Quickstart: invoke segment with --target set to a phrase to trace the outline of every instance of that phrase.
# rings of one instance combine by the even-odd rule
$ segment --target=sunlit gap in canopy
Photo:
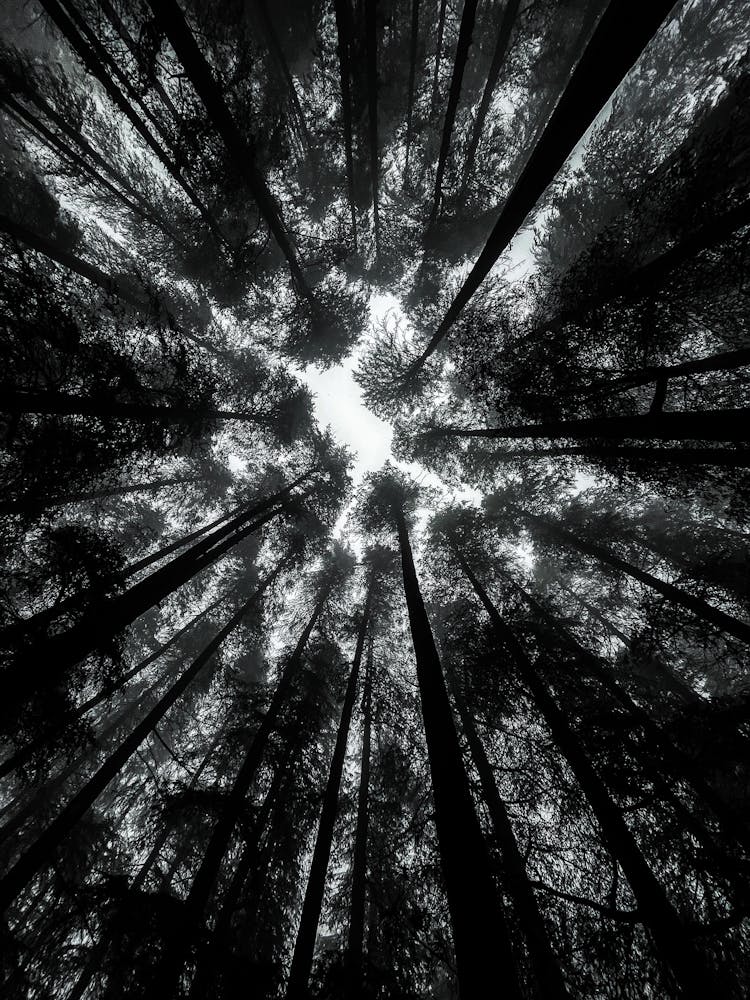
[[[321,370],[310,364],[300,375],[313,394],[315,419],[322,430],[329,426],[337,441],[348,446],[353,455],[352,477],[355,488],[361,483],[366,474],[379,469],[388,461],[414,477],[418,482],[436,490],[445,501],[478,503],[482,497],[477,491],[469,489],[459,491],[449,490],[439,477],[416,462],[407,463],[394,458],[392,451],[393,430],[390,424],[373,414],[364,403],[361,389],[353,377],[365,345],[363,341],[344,362],[327,370]],[[408,337],[410,325],[398,299],[390,293],[375,292],[370,298],[370,333],[375,336],[382,323],[397,324]],[[333,533],[335,537],[341,537],[355,500],[344,509],[337,521]],[[431,512],[430,507],[417,510],[417,532],[421,529]]]

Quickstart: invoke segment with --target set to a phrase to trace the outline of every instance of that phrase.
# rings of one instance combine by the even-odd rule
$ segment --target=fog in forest
[[[747,1000],[750,984],[750,8],[742,0],[9,0],[0,9],[0,994],[10,1000]]]

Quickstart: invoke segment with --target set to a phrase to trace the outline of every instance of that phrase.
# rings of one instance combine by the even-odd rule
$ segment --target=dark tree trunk
[[[70,18],[57,0],[40,0],[41,5],[81,60],[87,71],[98,80],[114,105],[128,120],[170,175],[182,189],[201,216],[218,242],[223,243],[223,239],[216,226],[215,221],[197,194],[165,150],[161,146],[114,83],[94,51],[80,34]]]
[[[0,502],[0,513],[14,513],[35,514],[52,508],[84,503],[138,493],[154,493],[171,486],[192,484],[206,480],[204,476],[175,476],[152,481],[109,487],[51,498],[40,503],[28,503],[22,499]]]
[[[657,382],[666,382],[670,379],[695,374],[699,374],[716,371],[730,371],[750,365],[750,347],[671,365],[651,366],[629,372],[621,376],[592,383],[584,392],[586,398],[595,397],[609,397],[623,391]]]
[[[475,118],[464,164],[459,198],[464,201],[473,169],[477,149],[484,129],[484,125],[499,78],[520,4],[520,0],[506,0],[499,27],[496,43],[481,100]]]
[[[30,847],[26,849],[0,881],[0,911],[4,911],[38,872],[52,864],[59,846],[70,834],[78,822],[138,749],[143,742],[220,648],[225,639],[240,623],[251,607],[259,600],[278,572],[278,568],[270,574],[202,652],[119,746],[102,764],[95,773],[73,797]]]
[[[641,919],[649,930],[661,957],[670,968],[684,996],[696,1000],[702,1000],[716,984],[715,975],[708,970],[678,914],[646,861],[621,812],[591,764],[581,744],[514,634],[502,618],[463,556],[458,554],[460,564],[489,617],[498,640],[511,654],[519,674],[547,725],[559,751],[568,762],[598,822],[609,850],[622,867],[637,902]]]
[[[370,157],[370,165],[376,264],[380,259],[379,181],[378,103],[377,98],[378,84],[377,61],[377,0],[365,0],[366,68]]]
[[[416,64],[418,40],[420,0],[412,0],[411,13],[410,54],[407,100],[407,117],[405,161],[403,180],[404,188],[408,183],[409,165],[412,137],[412,127]]]
[[[591,123],[657,30],[673,6],[673,0],[656,0],[634,16],[630,0],[610,0],[546,127],[509,196],[483,250],[423,353],[411,367],[410,375],[416,374],[440,343],[460,313],[511,241]]]
[[[355,251],[357,247],[357,218],[354,188],[354,174],[352,136],[351,56],[353,47],[353,30],[350,0],[334,0],[336,18],[341,91],[342,99],[342,117],[343,125],[348,197],[351,213],[353,238]]]
[[[352,887],[350,899],[348,936],[344,960],[344,1000],[359,1000],[364,995],[363,968],[364,923],[367,876],[367,846],[369,819],[369,793],[372,711],[373,660],[372,639],[370,639],[366,666],[363,705],[362,738],[355,838],[352,867]]]
[[[297,136],[305,154],[309,154],[311,147],[311,142],[305,119],[290,70],[271,17],[265,0],[254,0],[270,50],[277,64],[282,79],[287,91],[293,117],[296,124]]]
[[[133,402],[120,402],[105,394],[89,397],[74,395],[52,389],[35,392],[17,391],[7,386],[0,385],[0,411],[17,415],[32,414],[62,416],[72,415],[133,420],[143,422],[155,421],[163,424],[178,423],[187,423],[194,427],[199,421],[212,420],[237,420],[248,423],[259,423],[258,418],[254,414],[238,411],[204,409],[200,407],[176,406],[164,404]]]
[[[53,726],[37,738],[19,749],[0,765],[0,779],[5,777],[30,760],[37,751],[51,742],[64,727],[80,718],[93,708],[102,703],[113,694],[120,690],[130,681],[166,652],[203,617],[226,600],[228,594],[224,594],[196,615],[155,651],[128,670],[117,683],[107,685],[97,694],[84,701],[68,715],[61,726]]]
[[[547,448],[504,450],[493,453],[493,459],[501,462],[516,459],[534,459],[569,456],[579,456],[594,461],[598,459],[614,459],[626,462],[647,463],[658,468],[663,464],[686,468],[711,467],[744,468],[750,466],[750,450],[745,449],[673,447],[655,448],[639,446],[610,446],[585,445],[581,446],[563,446]]]
[[[439,71],[442,54],[442,50],[447,0],[440,0],[438,19],[435,59],[432,89],[430,111],[430,117],[433,118],[436,111],[438,97],[439,77]]]
[[[432,225],[436,220],[440,211],[443,193],[443,180],[449,154],[452,134],[459,102],[464,71],[468,57],[473,34],[478,0],[464,0],[463,9],[450,87],[437,164],[434,197],[429,221]]]
[[[200,950],[196,962],[196,970],[189,996],[191,1000],[207,1000],[213,995],[219,958],[222,948],[229,939],[232,918],[242,891],[251,870],[258,866],[260,841],[272,812],[277,805],[282,787],[289,777],[292,759],[298,744],[293,740],[288,745],[281,761],[276,768],[273,779],[264,797],[263,802],[251,826],[236,868],[220,907],[211,934]]]
[[[435,819],[441,863],[453,933],[459,991],[464,1000],[484,1000],[488,983],[502,982],[508,998],[521,997],[508,931],[501,911],[493,878],[492,862],[476,815],[439,658],[419,587],[403,511],[394,506],[393,515],[400,546],[405,594],[417,667],[417,673],[435,806]]]
[[[310,474],[305,474],[267,500],[250,508],[193,545],[188,551],[179,555],[122,594],[106,599],[86,613],[77,624],[61,634],[32,643],[20,652],[13,666],[6,674],[8,705],[22,703],[36,688],[52,680],[45,674],[40,676],[39,664],[55,665],[54,684],[68,670],[94,650],[111,648],[115,636],[144,613],[220,557],[242,539],[281,512],[280,502]]]
[[[750,442],[750,408],[738,408],[685,412],[658,412],[628,416],[595,417],[496,427],[467,428],[445,427],[426,432],[436,437],[520,438],[632,440],[681,440]]]
[[[189,949],[198,934],[224,857],[229,847],[236,824],[244,806],[245,800],[283,708],[287,702],[301,667],[303,654],[330,592],[329,586],[320,595],[292,654],[283,670],[269,707],[258,729],[250,741],[247,752],[227,798],[224,809],[212,833],[185,903],[185,914],[180,924],[171,930],[167,948],[156,983],[158,995],[171,996],[179,977]]]
[[[370,579],[356,644],[355,652],[346,690],[317,832],[286,990],[287,1000],[305,1000],[314,954],[315,943],[323,900],[326,875],[330,858],[342,776],[349,732],[357,689],[361,659],[370,618],[375,579],[373,574]]]
[[[750,645],[750,625],[710,605],[702,599],[658,578],[626,561],[605,548],[581,538],[550,519],[536,515],[514,505],[513,510],[526,520],[566,546],[572,547],[608,566],[627,575],[660,594],[672,603],[689,611],[700,619],[712,625],[720,631],[732,636]]]
[[[112,942],[107,937],[101,937],[91,949],[90,957],[70,993],[66,996],[66,1000],[82,1000],[89,986],[101,967],[104,958]],[[168,840],[171,832],[169,825],[164,823],[149,853],[130,884],[129,891],[135,893],[141,890]],[[196,787],[200,778],[207,766],[221,738],[221,733],[212,742],[200,765],[191,778],[188,786],[191,790]]]
[[[207,61],[201,52],[176,0],[149,0],[149,4],[160,27],[175,52],[199,98],[205,107],[211,122],[224,143],[231,158],[247,185],[264,219],[289,265],[295,286],[301,295],[312,302],[314,298],[301,267],[295,250],[275,200],[256,164],[252,146],[240,133]]]
[[[527,336],[532,339],[545,332],[561,328],[565,323],[580,321],[592,308],[602,306],[620,296],[632,301],[655,293],[661,284],[680,266],[694,258],[698,253],[718,246],[739,230],[750,224],[750,201],[746,201],[723,214],[719,215],[648,262],[609,284],[596,295],[589,299],[584,298],[574,309],[565,310],[552,319],[538,326]]]
[[[474,766],[479,777],[483,797],[488,808],[501,858],[502,873],[528,945],[534,973],[539,989],[539,995],[549,999],[569,997],[558,961],[551,947],[544,921],[533,892],[506,807],[498,791],[493,770],[453,670],[448,670],[448,679]]]

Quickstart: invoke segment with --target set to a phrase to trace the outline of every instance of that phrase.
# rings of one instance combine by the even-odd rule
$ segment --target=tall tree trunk
[[[496,42],[486,82],[474,122],[470,139],[465,158],[459,197],[462,202],[465,198],[474,164],[477,149],[484,129],[484,125],[499,78],[520,4],[520,0],[506,0],[500,23]]]
[[[655,412],[630,416],[595,417],[496,427],[463,428],[443,427],[426,432],[426,436],[444,437],[584,439],[620,440],[624,439],[647,440],[750,441],[750,407],[731,409],[721,409],[687,412]]]
[[[118,747],[100,766],[96,772],[74,796],[34,842],[21,855],[0,881],[0,913],[6,909],[37,873],[52,864],[58,848],[112,780],[122,769],[152,731],[211,659],[231,632],[238,626],[251,607],[259,600],[278,572],[278,567],[265,579],[216,636]]]
[[[405,162],[402,186],[406,187],[408,183],[409,165],[412,137],[412,127],[416,64],[418,41],[420,0],[412,0],[411,11],[410,57],[407,97],[407,116]]]
[[[70,993],[66,996],[65,1000],[82,1000],[90,984],[102,966],[102,962],[112,942],[106,937],[101,937],[91,948],[90,956]],[[134,893],[140,891],[168,840],[171,832],[170,828],[165,822],[149,853],[130,883],[129,892]],[[196,787],[214,752],[222,736],[221,731],[213,740],[199,767],[192,776],[188,786],[191,790]]]
[[[578,664],[593,677],[639,726],[645,738],[648,752],[643,761],[651,773],[651,778],[670,798],[679,804],[654,762],[660,762],[672,776],[685,781],[692,789],[696,796],[712,810],[728,838],[735,840],[750,855],[750,833],[743,822],[696,770],[694,762],[659,725],[630,695],[617,681],[610,670],[597,656],[581,645],[560,620],[526,590],[513,581],[513,586],[533,612],[553,630],[576,656]],[[719,857],[715,849],[714,839],[703,826],[701,837],[709,843],[715,857]],[[737,866],[731,866],[727,874],[731,880],[737,880]],[[720,862],[726,868],[727,856],[721,851]],[[683,810],[683,819],[687,811]]]
[[[300,265],[296,252],[280,213],[279,207],[257,166],[251,145],[240,133],[207,61],[201,52],[179,5],[176,0],[148,0],[157,22],[173,49],[197,95],[204,105],[213,126],[221,138],[240,175],[244,178],[261,214],[288,263],[296,289],[305,298],[314,304],[314,297]]]
[[[71,415],[134,420],[143,422],[156,421],[164,424],[175,423],[187,423],[194,427],[198,421],[213,420],[237,420],[247,423],[260,423],[256,414],[241,411],[205,409],[201,406],[175,406],[167,404],[132,402],[121,402],[104,393],[87,397],[74,395],[52,389],[36,392],[15,390],[9,386],[0,384],[0,411],[16,415],[29,414],[62,416]]]
[[[476,815],[439,658],[421,594],[412,555],[405,518],[401,508],[394,506],[393,515],[401,553],[404,588],[417,667],[417,673],[435,806],[435,822],[444,881],[453,934],[459,991],[464,1000],[484,1000],[488,983],[502,982],[508,997],[521,997],[509,935],[498,900],[489,853]]]
[[[439,70],[441,61],[447,0],[439,0],[439,7],[435,59],[430,108],[430,118],[434,118],[437,106],[439,82]]]
[[[641,918],[648,929],[662,958],[670,968],[685,998],[702,1000],[716,984],[715,976],[707,967],[682,921],[645,859],[622,814],[593,767],[577,737],[513,632],[503,620],[481,584],[460,552],[455,550],[462,569],[489,617],[493,630],[501,644],[510,652],[520,676],[546,723],[558,749],[570,766],[598,822],[609,850],[622,867],[637,902]]]
[[[511,508],[525,520],[565,545],[573,548],[627,575],[660,594],[672,603],[684,608],[702,620],[745,643],[750,644],[750,625],[710,605],[702,599],[658,578],[626,561],[605,548],[581,538],[551,519],[534,514],[513,504]]]
[[[126,671],[116,683],[105,685],[100,692],[92,696],[83,702],[68,715],[59,726],[53,726],[31,742],[20,748],[0,765],[0,779],[5,777],[29,761],[37,751],[53,740],[67,725],[81,718],[93,708],[98,706],[113,694],[120,690],[130,681],[166,652],[202,618],[225,601],[232,590],[223,594],[179,629],[170,639],[163,643],[152,653]]]
[[[730,371],[750,365],[750,348],[745,348],[670,365],[656,365],[634,370],[623,375],[609,379],[605,378],[590,384],[584,392],[586,397],[606,398],[621,392],[656,382],[666,382],[673,378],[716,371]]]
[[[451,139],[460,97],[462,82],[473,34],[478,0],[464,0],[463,8],[451,81],[437,164],[434,196],[429,221],[430,226],[435,222],[440,211],[443,194],[443,180],[449,154]]]
[[[217,964],[222,946],[226,946],[230,934],[231,922],[237,903],[251,869],[258,865],[260,841],[271,813],[277,806],[283,785],[288,780],[293,756],[299,743],[293,739],[288,745],[281,761],[277,766],[271,783],[264,797],[262,805],[252,823],[236,868],[217,914],[212,932],[199,951],[196,961],[196,970],[190,990],[190,1000],[207,1000],[214,995]]]
[[[351,61],[353,42],[352,14],[349,0],[334,0],[335,13],[336,17],[342,110],[348,199],[351,213],[354,248],[357,249],[357,218],[354,188],[353,142],[351,80]]]
[[[365,0],[366,67],[370,158],[370,165],[373,211],[373,219],[375,246],[376,265],[380,259],[379,177],[378,103],[377,99],[378,85],[377,58],[377,0]]]
[[[184,177],[174,162],[154,137],[112,80],[94,51],[80,34],[58,0],[40,0],[41,5],[54,22],[73,50],[78,55],[87,71],[97,79],[116,108],[123,114],[170,175],[180,187],[204,220],[216,240],[221,244],[225,243],[212,216],[190,184]]]
[[[543,133],[506,201],[483,250],[421,356],[412,364],[409,375],[415,375],[434,351],[522,225],[526,218],[621,80],[637,59],[673,6],[673,0],[656,0],[634,16],[630,0],[610,0]]]
[[[201,540],[125,592],[105,600],[84,614],[79,622],[61,634],[31,643],[19,653],[13,665],[6,673],[7,711],[14,704],[22,703],[48,677],[40,675],[39,664],[50,664],[55,666],[54,682],[95,649],[109,649],[116,635],[143,614],[219,558],[242,539],[281,512],[283,508],[276,505],[288,497],[289,493],[310,474],[306,473],[264,502],[254,505]]]
[[[558,315],[536,327],[527,336],[530,340],[548,331],[559,329],[567,322],[580,321],[592,308],[604,305],[621,296],[631,301],[645,296],[655,294],[661,284],[680,266],[694,258],[698,253],[718,246],[750,223],[750,201],[745,201],[721,215],[716,216],[689,235],[678,241],[643,265],[617,279],[609,282],[603,290],[590,298],[582,297],[574,308],[562,311]]]
[[[274,730],[301,668],[303,653],[330,593],[331,586],[327,585],[319,595],[311,615],[295,647],[282,672],[269,707],[249,744],[245,757],[229,793],[222,813],[212,833],[186,899],[183,919],[171,931],[166,951],[155,984],[158,995],[171,996],[184,964],[188,951],[199,932],[223,859],[229,847],[236,824],[244,806],[245,800],[263,757],[270,737]]]
[[[371,572],[352,665],[346,690],[317,832],[286,990],[287,1000],[305,1000],[314,954],[315,943],[325,887],[325,881],[332,847],[335,822],[338,810],[339,794],[350,727],[357,689],[361,659],[371,613],[375,575]]]
[[[352,886],[349,908],[349,924],[344,963],[344,1000],[359,1000],[364,994],[363,961],[364,927],[367,875],[367,848],[369,817],[369,790],[372,716],[373,654],[372,638],[370,638],[366,665],[363,704],[362,739],[356,825],[352,869]]]
[[[0,513],[28,513],[32,510],[33,514],[57,507],[73,505],[138,493],[155,493],[170,486],[194,484],[205,480],[205,475],[194,476],[173,476],[146,482],[108,487],[55,497],[36,504],[29,504],[22,499],[0,502]]]
[[[516,459],[531,460],[554,457],[577,456],[592,460],[603,459],[614,459],[626,462],[647,463],[658,468],[663,464],[686,468],[712,467],[743,468],[750,466],[750,450],[746,449],[674,447],[657,448],[638,446],[613,446],[583,445],[494,451],[493,460],[500,462]]]
[[[454,672],[448,668],[447,676],[475,768],[479,777],[483,797],[488,809],[501,859],[502,872],[527,943],[540,997],[561,999],[569,997],[558,961],[551,947],[548,934],[528,877],[525,866],[505,804],[499,794],[493,770]]]
[[[265,0],[254,0],[255,6],[259,13],[269,48],[277,64],[281,78],[287,90],[288,98],[296,124],[298,138],[305,154],[309,155],[311,148],[311,142],[305,119],[291,73]]]
[[[144,197],[117,171],[74,129],[46,102],[35,91],[23,89],[23,96],[31,101],[59,127],[70,140],[78,145],[85,155],[78,153],[69,142],[47,128],[39,118],[13,99],[8,93],[0,93],[0,103],[4,103],[22,127],[36,133],[48,147],[105,190],[109,192],[131,212],[162,231],[181,249],[186,249],[184,242],[159,211],[147,203]]]

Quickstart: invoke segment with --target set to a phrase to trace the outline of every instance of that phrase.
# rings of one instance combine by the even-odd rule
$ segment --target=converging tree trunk
[[[508,245],[602,107],[643,50],[673,6],[673,0],[656,0],[634,18],[631,4],[626,0],[610,0],[545,129],[506,201],[484,248],[422,354],[410,367],[409,376],[415,375],[434,351]]]
[[[712,625],[719,630],[738,639],[744,643],[750,644],[750,625],[709,604],[702,599],[639,568],[616,555],[608,549],[580,537],[549,518],[538,516],[513,504],[512,509],[525,520],[555,540],[575,549],[624,574],[655,591],[671,602],[689,611],[700,619]]]
[[[436,170],[435,188],[429,221],[432,225],[437,218],[441,208],[444,176],[449,154],[452,134],[459,102],[463,77],[473,33],[478,0],[464,0],[463,9],[451,81]]]
[[[333,836],[338,807],[340,789],[350,725],[356,696],[361,660],[371,613],[375,575],[372,571],[369,583],[356,644],[354,656],[346,690],[314,847],[286,990],[287,1000],[305,1000],[312,966],[315,943],[325,887],[325,882],[333,841]]]
[[[355,250],[357,249],[357,214],[354,187],[353,140],[351,80],[351,63],[353,40],[352,14],[349,0],[334,0],[337,30],[340,82],[342,101],[342,115],[347,183],[347,190],[352,222],[352,232]]]
[[[372,715],[373,657],[372,638],[370,638],[366,664],[362,716],[362,739],[355,836],[352,866],[352,885],[349,909],[349,923],[344,963],[344,1000],[359,1000],[363,995],[363,960],[364,930],[367,872],[367,845],[369,821],[369,791]]]
[[[432,783],[438,844],[453,934],[459,991],[466,1000],[485,1000],[489,983],[502,983],[506,997],[521,997],[508,931],[499,905],[489,853],[476,815],[438,654],[424,605],[413,560],[405,517],[402,509],[394,504],[393,516],[401,554],[404,588],[417,667],[417,674]]]
[[[698,951],[685,926],[645,859],[622,814],[593,767],[577,737],[513,632],[503,620],[478,579],[460,552],[456,549],[458,561],[488,615],[498,640],[512,655],[518,673],[544,719],[561,754],[568,762],[599,824],[607,846],[622,867],[638,904],[641,919],[648,928],[661,957],[670,968],[684,996],[696,1000],[705,996],[716,978]]]
[[[58,847],[113,779],[122,769],[141,744],[211,659],[231,632],[238,626],[251,607],[259,600],[278,573],[278,567],[264,581],[232,617],[214,639],[182,674],[113,753],[102,763],[96,772],[74,796],[34,842],[22,854],[0,881],[0,911],[4,911],[38,872],[52,864]]]
[[[462,202],[465,198],[473,169],[477,150],[483,131],[485,122],[500,75],[520,4],[520,0],[506,0],[500,21],[497,38],[486,82],[475,118],[464,162],[459,198]]]

